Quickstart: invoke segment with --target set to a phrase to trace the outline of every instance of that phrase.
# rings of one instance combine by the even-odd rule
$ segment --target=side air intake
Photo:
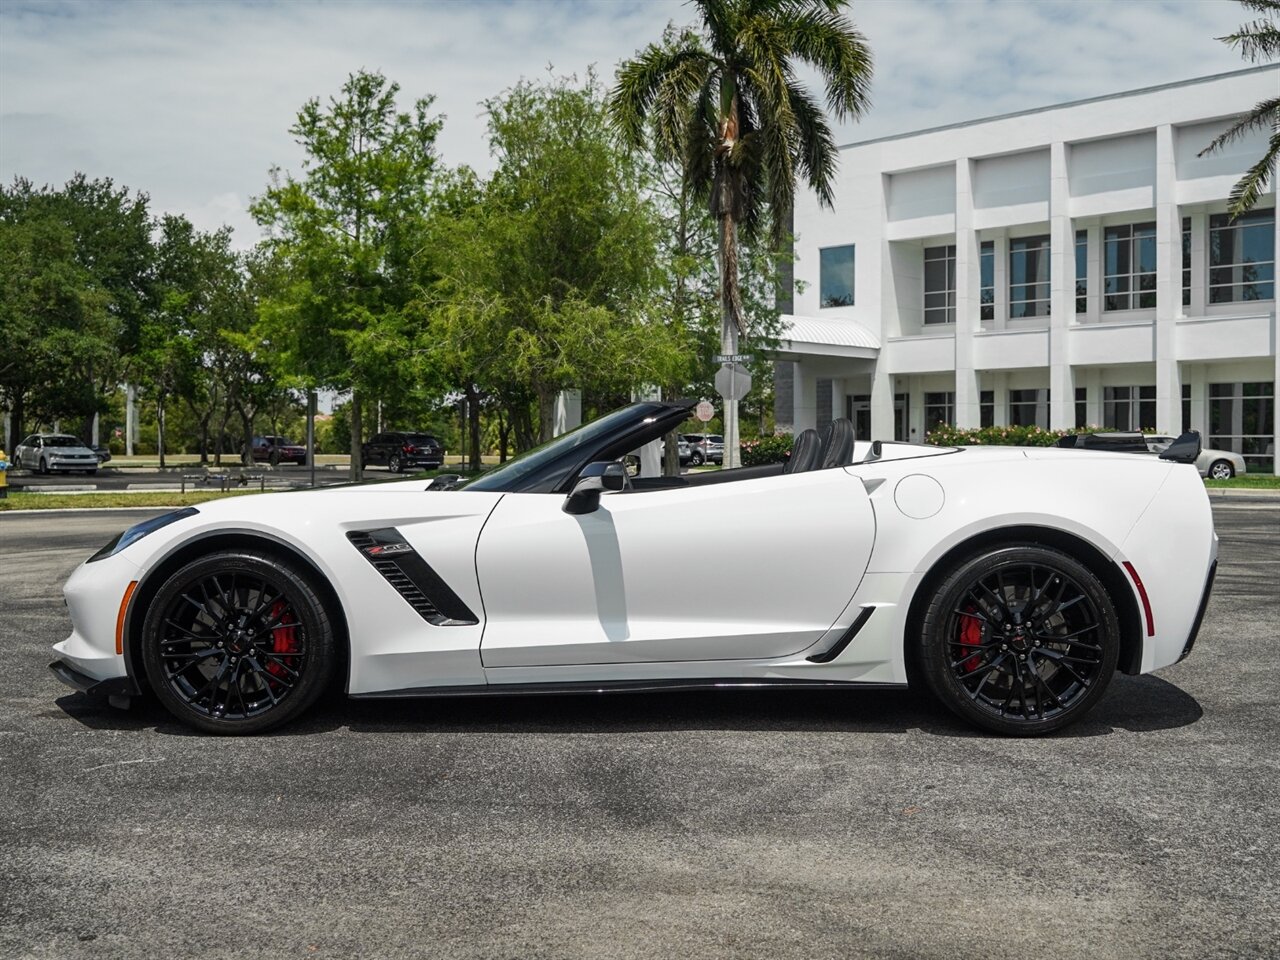
[[[387,581],[425,621],[437,626],[474,625],[479,620],[465,603],[413,548],[395,528],[382,528],[366,531],[352,531],[347,534],[349,540]]]

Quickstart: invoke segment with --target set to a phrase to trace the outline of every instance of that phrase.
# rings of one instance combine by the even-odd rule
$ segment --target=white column
[[[133,456],[136,439],[137,429],[136,402],[136,388],[130,383],[126,388],[126,411],[125,452],[127,456]]]
[[[1092,427],[1102,425],[1103,403],[1102,372],[1100,368],[1092,367],[1084,369],[1083,376],[1086,389],[1086,425]]]
[[[1189,364],[1184,366],[1182,378],[1190,384],[1191,402],[1189,429],[1201,432],[1203,446],[1208,446],[1207,369],[1206,364]]]
[[[793,430],[796,435],[808,428],[816,428],[817,418],[817,377],[803,362],[797,361],[793,367]]]
[[[846,398],[848,390],[847,381],[843,378],[833,378],[830,383],[831,420],[840,419],[846,417]]]
[[[1102,317],[1104,278],[1104,232],[1100,223],[1095,223],[1087,228],[1088,238],[1087,261],[1087,311],[1085,317],[1089,322],[1099,321]]]
[[[1068,353],[1068,327],[1075,317],[1075,256],[1074,233],[1069,212],[1069,190],[1067,166],[1067,144],[1055,141],[1051,146],[1050,194],[1050,291],[1049,344],[1049,428],[1064,429],[1074,425],[1074,381]]]
[[[1008,374],[1001,371],[991,373],[991,387],[993,394],[993,425],[998,426],[1009,425],[1009,399]]]
[[[1208,300],[1208,214],[1202,212],[1191,214],[1191,266],[1190,303],[1182,308],[1184,316],[1203,316],[1206,312],[1206,307]]]
[[[973,335],[980,327],[981,297],[981,266],[980,245],[973,223],[972,179],[973,166],[971,160],[963,158],[956,162],[955,181],[956,273],[955,380],[955,411],[956,425],[962,427],[977,427],[980,421],[978,380],[973,361]]]
[[[1156,129],[1156,163],[1155,196],[1157,261],[1155,340],[1156,375],[1156,428],[1176,434],[1181,421],[1181,379],[1176,354],[1176,320],[1181,311],[1181,221],[1176,200],[1176,176],[1173,127],[1166,124]]]
[[[881,358],[877,363],[872,379],[871,396],[871,428],[872,438],[886,441],[894,439],[894,378],[888,373],[886,365]]]
[[[581,390],[565,390],[558,393],[555,400],[553,435],[559,436],[581,425],[582,416],[581,411]]]
[[[994,259],[993,279],[994,283],[994,317],[991,329],[1004,330],[1007,325],[1009,310],[1009,283],[1008,276],[1009,254],[1009,241],[1007,232],[1003,231],[994,239],[993,249]]]
[[[1280,477],[1280,415],[1280,376],[1280,310],[1274,306],[1271,313],[1272,329],[1271,341],[1274,354],[1273,390],[1272,411],[1273,435],[1271,448],[1273,456],[1273,474]],[[1271,191],[1280,201],[1280,161],[1272,168]],[[1274,250],[1280,253],[1280,203],[1277,203],[1274,220]]]

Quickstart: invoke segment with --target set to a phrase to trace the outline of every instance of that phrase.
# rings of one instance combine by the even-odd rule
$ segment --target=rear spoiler
[[[1192,430],[1183,433],[1175,440],[1159,455],[1160,459],[1178,463],[1194,464],[1201,453],[1201,436],[1199,432]]]

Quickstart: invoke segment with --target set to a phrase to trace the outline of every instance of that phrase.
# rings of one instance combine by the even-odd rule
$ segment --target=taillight
[[[402,452],[408,454],[412,454],[417,452],[417,448],[415,446],[406,444],[407,445],[402,446]]]

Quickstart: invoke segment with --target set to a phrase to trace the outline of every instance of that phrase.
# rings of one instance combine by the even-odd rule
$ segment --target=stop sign
[[[695,414],[698,419],[704,423],[710,421],[714,415],[714,408],[711,402],[703,400],[699,403],[695,410]]]

